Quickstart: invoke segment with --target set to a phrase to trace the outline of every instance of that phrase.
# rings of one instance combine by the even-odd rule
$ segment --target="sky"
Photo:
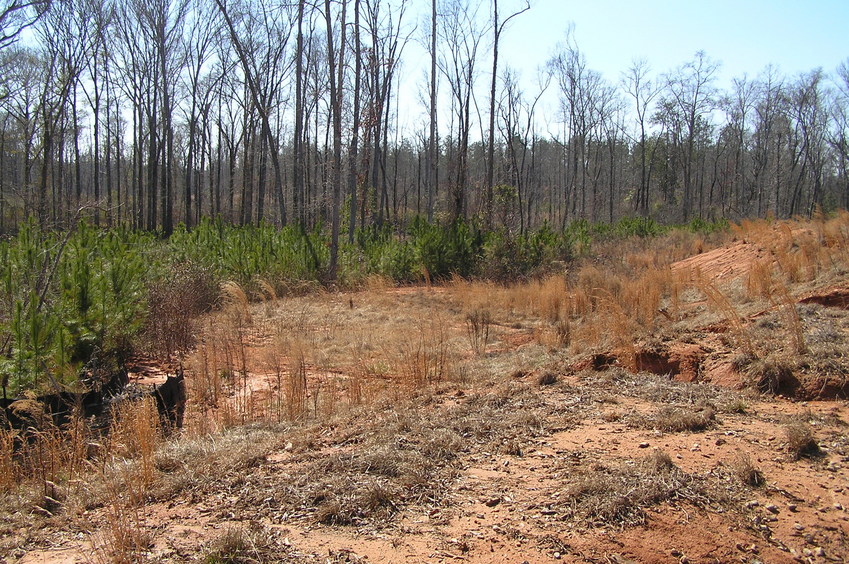
[[[672,70],[691,60],[697,51],[703,50],[709,58],[720,63],[717,85],[722,88],[730,86],[732,79],[743,77],[756,78],[767,65],[773,64],[782,76],[792,77],[819,67],[831,74],[842,61],[849,60],[849,0],[531,0],[532,9],[510,21],[502,37],[499,67],[509,65],[519,70],[525,92],[535,91],[536,69],[544,65],[564,38],[570,23],[574,24],[574,39],[586,58],[588,67],[600,72],[610,82],[617,83],[636,57],[647,59],[654,76]],[[420,107],[421,89],[426,82],[424,69],[429,65],[428,56],[419,45],[410,43],[406,51],[402,87],[411,92],[401,95],[401,104]],[[480,103],[486,105],[491,58],[488,50],[481,60]],[[499,0],[499,14],[510,14],[524,0]],[[428,14],[429,0],[413,0],[411,13]],[[423,115],[409,112],[412,124]],[[426,27],[420,20],[417,38]],[[555,103],[547,96],[548,107]]]

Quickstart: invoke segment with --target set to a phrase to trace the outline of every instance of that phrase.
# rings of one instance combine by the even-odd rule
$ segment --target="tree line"
[[[83,210],[94,222],[170,234],[180,221],[190,228],[209,216],[237,224],[297,225],[306,232],[321,225],[331,232],[331,278],[340,238],[354,239],[357,228],[390,225],[402,228],[417,216],[432,222],[473,218],[486,228],[521,233],[546,224],[558,229],[577,219],[612,222],[630,215],[673,221],[774,215],[784,217],[849,206],[849,59],[831,73],[819,68],[791,77],[770,66],[754,77],[736,78],[728,89],[717,86],[719,63],[701,51],[666,73],[639,59],[614,80],[591,68],[570,30],[534,81],[499,63],[499,43],[513,21],[534,7],[516,0],[434,0],[412,3],[396,0],[4,0],[0,12],[0,233],[15,230],[29,216],[43,227],[67,227]],[[402,130],[399,86],[405,53],[414,41],[428,54],[427,80],[421,87],[418,125]],[[554,115],[542,115],[541,96],[553,90],[560,102]]]

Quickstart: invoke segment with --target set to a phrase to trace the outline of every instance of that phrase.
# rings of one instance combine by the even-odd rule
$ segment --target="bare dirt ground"
[[[661,328],[627,346],[553,346],[544,334],[551,329],[512,308],[495,308],[482,349],[471,332],[469,312],[495,298],[495,290],[469,297],[463,288],[378,288],[365,292],[284,299],[248,308],[235,323],[238,339],[224,337],[216,320],[208,321],[196,356],[186,364],[195,377],[184,436],[163,442],[152,461],[155,478],[144,487],[132,487],[133,466],[111,473],[113,488],[90,485],[92,495],[50,517],[33,511],[25,498],[4,513],[0,559],[11,562],[203,561],[208,562],[595,562],[846,562],[849,558],[849,404],[846,399],[845,340],[849,331],[849,283],[843,273],[794,286],[793,301],[807,349],[787,354],[791,320],[779,301],[735,300],[736,321],[701,296],[687,297]],[[743,240],[698,255],[672,269],[697,269],[732,298],[753,264],[770,258],[768,249]],[[302,374],[306,384],[301,404],[292,400],[290,374]],[[220,388],[209,387],[210,374],[221,376]]]

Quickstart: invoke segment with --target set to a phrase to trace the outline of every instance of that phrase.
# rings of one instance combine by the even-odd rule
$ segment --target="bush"
[[[483,255],[484,237],[480,229],[460,219],[453,222],[446,227],[428,223],[418,217],[409,229],[415,251],[423,271],[433,280],[444,280],[455,274],[466,278],[474,273],[478,262]]]

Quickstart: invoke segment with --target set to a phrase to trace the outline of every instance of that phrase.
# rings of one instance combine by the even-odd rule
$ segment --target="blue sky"
[[[610,80],[617,80],[635,56],[646,58],[656,72],[665,72],[692,58],[695,51],[704,50],[708,56],[722,62],[721,77],[726,80],[744,75],[755,76],[768,64],[775,64],[783,74],[791,76],[820,66],[829,73],[849,55],[849,0],[735,0],[694,1],[690,0],[583,0],[532,0],[532,10],[514,19],[505,39],[505,59],[512,59],[511,64],[525,66],[532,60],[544,62],[564,33],[569,21],[574,22],[577,45],[585,53],[589,67],[600,71]],[[520,0],[500,0],[501,10],[506,11],[508,6],[518,4]]]
[[[768,64],[775,65],[781,76],[793,77],[821,66],[829,74],[843,61],[849,59],[849,0],[537,0],[531,0],[532,9],[512,20],[503,37],[500,53],[500,69],[509,64],[520,71],[527,94],[535,92],[536,69],[545,64],[564,37],[570,22],[574,24],[574,37],[590,68],[601,72],[608,81],[616,84],[635,58],[645,58],[649,63],[655,77],[691,60],[697,51],[702,50],[712,59],[721,63],[717,83],[722,88],[729,86],[732,79],[746,75],[755,79]],[[402,78],[409,93],[401,95],[402,106],[419,109],[429,59],[418,44],[410,44],[406,51]],[[485,104],[491,56],[488,50],[480,60],[479,103]],[[429,17],[430,0],[414,0],[409,16]],[[499,13],[507,14],[524,4],[523,0],[499,0]],[[426,110],[418,113],[406,122],[416,128]],[[486,14],[490,0],[482,0],[481,15]],[[426,26],[420,22],[419,37]],[[546,113],[552,113],[550,101]]]

